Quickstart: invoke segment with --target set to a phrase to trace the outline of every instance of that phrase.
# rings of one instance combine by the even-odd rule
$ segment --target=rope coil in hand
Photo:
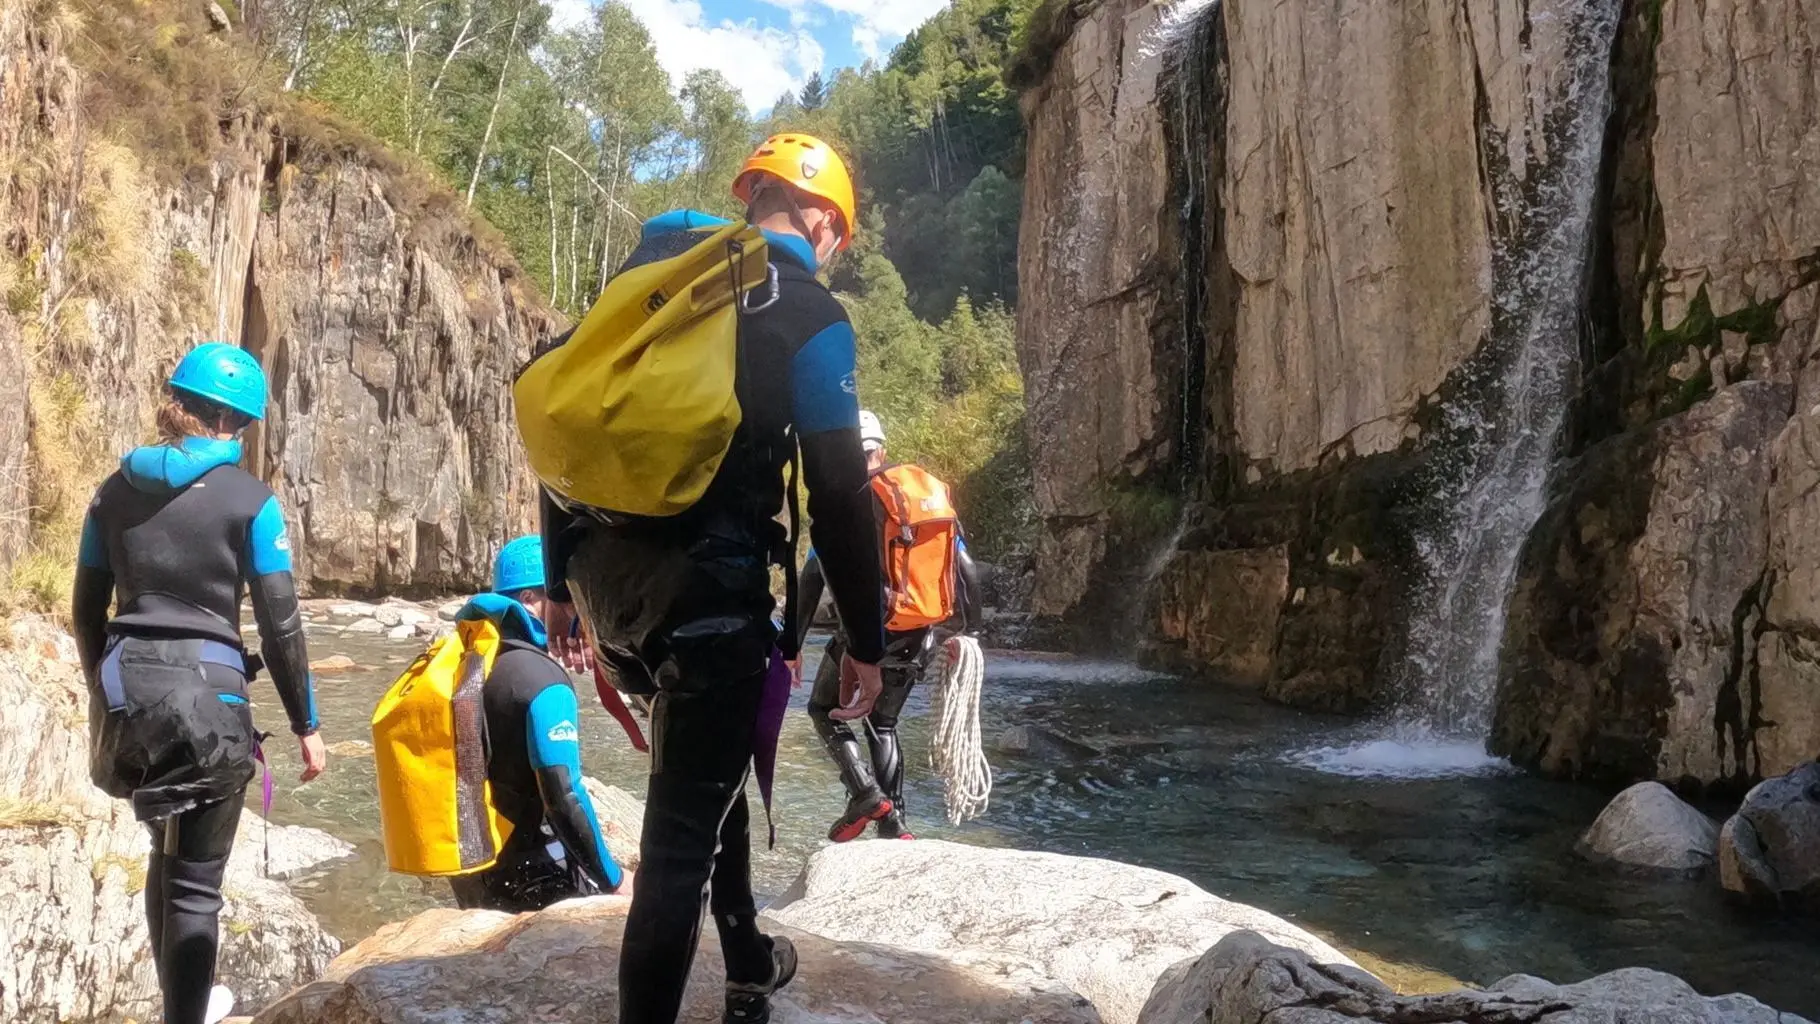
[[[987,808],[992,784],[990,764],[984,754],[980,710],[984,673],[984,654],[978,640],[967,635],[950,637],[941,647],[933,663],[935,677],[942,683],[933,696],[937,724],[931,746],[930,764],[943,779],[948,817],[953,826],[977,817]]]

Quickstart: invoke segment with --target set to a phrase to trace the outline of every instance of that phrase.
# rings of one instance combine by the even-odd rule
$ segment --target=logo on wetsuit
[[[547,734],[547,738],[554,743],[568,742],[573,743],[578,742],[578,731],[574,723],[568,720],[564,720],[551,728]]]
[[[287,552],[291,550],[291,546],[288,536],[288,530],[280,532],[273,542],[274,549],[281,552]]]

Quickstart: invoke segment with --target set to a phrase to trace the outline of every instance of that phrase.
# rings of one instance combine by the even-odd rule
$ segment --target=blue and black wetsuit
[[[91,772],[96,784],[117,798],[130,799],[140,820],[158,824],[145,892],[148,923],[169,1021],[201,1021],[213,981],[221,885],[258,747],[246,686],[253,673],[241,642],[240,605],[249,590],[262,639],[263,663],[274,681],[294,734],[310,735],[318,723],[283,511],[269,488],[239,467],[240,442],[193,438],[179,445],[139,448],[99,487],[84,523],[73,600],[74,631],[91,694]]]
[[[513,827],[496,866],[480,874],[450,879],[459,905],[515,912],[533,911],[573,896],[616,891],[624,878],[607,847],[583,781],[578,730],[580,720],[576,694],[566,671],[546,654],[544,627],[523,605],[501,594],[476,596],[457,616],[461,619],[484,617],[495,622],[505,642],[482,689],[487,726],[488,778],[496,809]],[[554,841],[563,859],[559,865],[550,848]]]
[[[827,644],[807,705],[811,720],[839,770],[851,803],[862,802],[875,790],[891,801],[892,811],[876,823],[880,838],[902,838],[909,835],[903,791],[904,767],[897,727],[903,707],[928,665],[935,644],[948,635],[976,631],[984,625],[980,605],[981,585],[963,535],[955,536],[954,580],[957,614],[951,622],[916,630],[886,633],[886,656],[880,667],[883,690],[864,721],[869,757],[861,751],[857,735],[849,724],[829,717],[840,704],[839,662],[846,645],[844,625]],[[807,635],[824,587],[821,561],[812,548],[802,571],[802,612],[799,628],[799,644]],[[875,513],[882,519],[885,511],[874,497]]]
[[[771,258],[779,277],[777,302],[740,320],[741,372],[736,385],[744,420],[716,478],[698,505],[673,521],[613,529],[566,513],[544,499],[546,574],[553,598],[573,597],[591,622],[600,651],[627,690],[653,695],[652,757],[639,877],[621,956],[620,1020],[626,1024],[675,1021],[698,940],[704,893],[719,929],[731,983],[765,983],[774,975],[771,947],[758,932],[750,879],[749,814],[744,792],[770,651],[778,639],[768,567],[790,557],[778,516],[784,507],[784,472],[799,444],[813,537],[829,568],[829,584],[851,632],[853,656],[875,664],[883,655],[878,554],[858,425],[854,334],[844,309],[816,278],[814,251],[799,238],[771,235]],[[725,222],[689,211],[653,219],[627,266],[678,256],[701,239],[691,231]]]

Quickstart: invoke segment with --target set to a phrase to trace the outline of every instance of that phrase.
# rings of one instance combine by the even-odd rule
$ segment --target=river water
[[[1483,985],[1520,971],[1567,983],[1622,966],[1647,966],[1677,974],[1708,994],[1742,990],[1782,1009],[1820,1018],[1820,935],[1787,923],[1753,921],[1729,908],[1714,882],[1650,882],[1622,879],[1574,860],[1571,844],[1602,807],[1605,794],[1510,772],[1480,758],[1393,747],[1360,748],[1360,726],[1270,706],[1247,692],[1155,675],[1124,665],[995,652],[989,655],[985,715],[989,735],[1020,724],[1038,732],[1028,755],[992,753],[996,776],[991,807],[982,819],[953,830],[940,820],[940,786],[925,767],[931,723],[926,691],[913,697],[904,725],[913,826],[925,836],[1115,859],[1181,874],[1214,893],[1270,910],[1331,940],[1398,984],[1421,990],[1455,979]],[[357,844],[359,856],[294,884],[332,933],[347,941],[448,899],[446,885],[385,872],[370,756],[336,756],[325,779],[296,788],[294,749],[273,751],[281,785],[272,818],[322,828]],[[817,744],[797,692],[783,733],[778,784],[778,848],[757,857],[760,895],[782,893],[844,803],[836,776]],[[419,649],[415,643],[336,637],[327,629],[316,636],[314,654],[347,653],[363,669],[321,679],[319,701],[329,742],[368,739],[367,719],[381,692]],[[588,773],[642,796],[644,762],[596,702],[584,698],[584,761]]]

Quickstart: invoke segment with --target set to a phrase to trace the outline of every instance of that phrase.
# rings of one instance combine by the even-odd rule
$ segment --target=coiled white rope
[[[992,782],[990,765],[984,753],[980,712],[984,675],[984,655],[978,640],[970,636],[956,636],[945,641],[933,662],[934,674],[941,684],[933,696],[937,723],[930,754],[931,767],[943,777],[948,818],[953,826],[979,816],[988,806]]]

